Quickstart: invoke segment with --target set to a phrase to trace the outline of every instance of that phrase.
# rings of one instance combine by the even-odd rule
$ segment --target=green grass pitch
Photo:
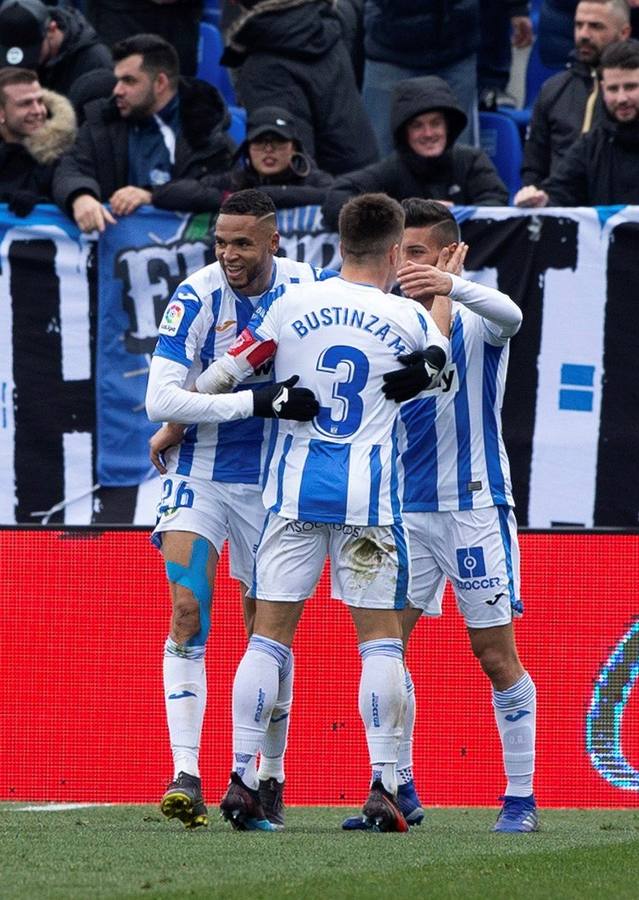
[[[165,821],[154,806],[92,807],[59,811],[25,811],[26,803],[0,804],[0,854],[3,858],[0,892],[1,898],[64,898],[68,900],[95,898],[235,898],[239,900],[278,900],[282,898],[390,898],[483,898],[513,900],[534,898],[639,899],[639,810],[542,810],[542,831],[527,835],[500,835],[490,832],[497,811],[491,809],[428,809],[425,823],[406,835],[344,833],[340,829],[341,818],[355,811],[344,808],[288,808],[286,832],[274,834],[234,832],[219,820],[213,807],[210,828],[187,833],[179,823]]]

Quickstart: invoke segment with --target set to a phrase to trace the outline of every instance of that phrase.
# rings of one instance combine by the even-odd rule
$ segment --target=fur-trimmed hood
[[[341,25],[335,13],[336,0],[243,0],[240,4],[240,14],[225,33],[225,50],[221,60],[222,64],[231,67],[239,66],[249,53],[259,50],[304,59],[311,59],[326,54],[341,36]],[[312,11],[304,8],[314,6]]]
[[[24,141],[24,146],[31,156],[40,164],[50,165],[58,160],[74,143],[77,132],[76,116],[72,104],[63,96],[53,91],[44,89],[43,94],[43,99],[48,111],[48,117],[43,127]]]

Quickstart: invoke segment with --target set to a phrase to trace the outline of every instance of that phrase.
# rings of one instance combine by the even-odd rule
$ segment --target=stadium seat
[[[233,140],[239,145],[243,142],[246,136],[246,112],[245,108],[239,106],[229,105],[229,110],[231,114],[232,121],[228,131]]]
[[[532,113],[532,108],[542,85],[546,80],[561,69],[550,68],[544,65],[540,59],[537,40],[535,39],[528,58],[526,73],[525,100],[523,109],[518,109],[507,107],[500,107],[499,111],[514,121],[523,134],[528,126]]]
[[[219,28],[221,19],[221,9],[219,0],[204,0],[202,11],[202,21],[208,22]]]
[[[480,112],[479,117],[481,146],[493,162],[499,174],[509,191],[511,199],[521,186],[520,172],[522,161],[522,145],[519,131],[514,121],[501,113]]]
[[[227,69],[219,63],[224,47],[222,36],[218,28],[209,22],[203,21],[200,24],[200,33],[198,49],[198,60],[197,77],[215,86],[220,92],[228,104],[235,104],[236,100],[234,90]]]

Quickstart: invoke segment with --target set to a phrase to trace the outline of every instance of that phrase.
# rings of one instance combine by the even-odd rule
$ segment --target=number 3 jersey
[[[167,306],[159,330],[159,336],[154,355],[183,365],[186,371],[184,387],[191,387],[198,375],[227,350],[246,326],[264,295],[249,297],[233,290],[228,284],[220,265],[216,262],[197,271],[179,285]],[[165,454],[168,472],[177,475],[189,475],[222,482],[253,484],[261,483],[269,442],[274,436],[268,422],[261,418],[251,418],[217,424],[205,423],[189,426],[180,448],[173,448]],[[273,272],[269,292],[286,284],[313,282],[322,276],[320,271],[308,264],[274,257]],[[263,366],[257,368],[243,387],[272,383],[272,362],[266,361]]]
[[[299,374],[299,386],[313,389],[321,408],[313,422],[304,423],[280,420],[263,496],[265,507],[286,518],[308,521],[365,525],[388,525],[401,521],[398,487],[396,435],[397,404],[386,399],[382,391],[384,373],[400,367],[396,357],[435,344],[447,351],[448,343],[424,309],[413,301],[387,294],[374,287],[336,278],[307,285],[292,285],[265,298],[242,336],[223,363],[236,367],[235,375],[242,377],[267,355],[275,354],[275,377],[277,382]]]

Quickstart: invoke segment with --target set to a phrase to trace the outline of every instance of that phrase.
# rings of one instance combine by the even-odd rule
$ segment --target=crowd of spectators
[[[1,0],[0,5],[0,197],[17,215],[27,215],[37,202],[55,202],[86,232],[103,230],[144,204],[180,211],[215,213],[229,193],[252,186],[267,192],[279,208],[313,204],[322,206],[326,228],[334,228],[343,202],[362,192],[382,191],[399,200],[412,196],[436,199],[451,205],[508,205],[509,193],[490,158],[477,145],[478,111],[511,102],[507,94],[511,46],[526,47],[534,38],[529,3],[518,0],[426,0],[420,4],[379,0],[253,0],[221,4],[220,21],[225,43],[220,62],[231,73],[238,104],[247,111],[246,136],[235,142],[230,135],[232,116],[219,88],[195,76],[203,0],[111,0],[46,3],[41,0]],[[541,14],[572,20],[573,47],[562,71],[547,79],[538,93],[524,146],[522,185],[512,201],[522,207],[639,203],[639,43],[631,37],[639,11],[639,0],[543,1]]]

